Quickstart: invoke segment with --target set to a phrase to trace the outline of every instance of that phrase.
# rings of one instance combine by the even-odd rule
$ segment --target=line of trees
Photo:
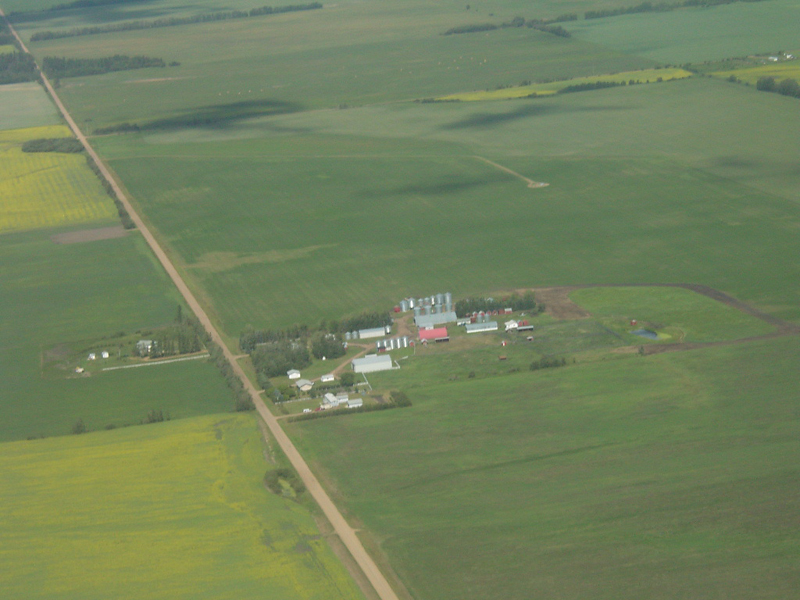
[[[42,69],[48,77],[56,79],[104,74],[110,72],[148,68],[163,68],[167,66],[163,59],[144,56],[113,55],[115,56],[89,59],[54,57],[44,57],[42,61]]]
[[[276,7],[267,6],[246,11],[240,11],[236,10],[211,13],[186,17],[168,17],[147,21],[131,21],[120,23],[76,28],[59,31],[43,31],[34,33],[30,38],[32,42],[90,35],[175,26],[245,18],[275,14],[320,9],[324,6],[320,3],[315,1],[314,3]]]
[[[305,343],[297,341],[281,341],[271,343],[261,344],[250,353],[251,360],[258,374],[262,374],[267,377],[274,377],[284,375],[291,369],[301,369],[311,364],[311,357]]]
[[[79,153],[83,151],[83,146],[76,138],[36,138],[38,139],[29,140],[23,143],[21,148],[23,152],[30,153],[45,153],[49,152],[64,153]]]
[[[755,85],[757,90],[776,93],[787,96],[798,98],[800,98],[800,85],[794,78],[788,78],[784,79],[778,83],[773,76],[760,77]]]
[[[567,362],[566,358],[547,357],[543,357],[540,359],[532,362],[529,367],[529,370],[534,371],[542,369],[562,367],[566,366]]]
[[[699,7],[710,7],[731,4],[739,2],[760,2],[766,0],[685,0],[681,2],[661,2],[655,3],[647,1],[641,3],[633,6],[614,8],[616,9],[603,9],[587,11],[583,14],[586,20],[604,18],[628,14],[633,14],[651,12],[667,12],[682,8]]]
[[[536,313],[544,311],[544,305],[538,304],[535,300],[534,292],[529,290],[523,294],[515,293],[500,299],[480,297],[472,297],[459,300],[455,303],[455,311],[459,317],[465,317],[476,312],[483,312],[496,310],[501,311],[506,308],[510,308],[515,311],[527,310]]]
[[[324,357],[327,359],[337,358],[343,356],[346,352],[340,336],[334,333],[325,333],[320,331],[313,335],[311,341],[311,351],[315,358],[320,359]]]
[[[118,197],[113,187],[110,183],[103,175],[93,158],[88,154],[86,154],[86,160],[89,167],[97,176],[106,192],[115,204],[121,223],[125,229],[134,229],[135,225],[129,214]]]
[[[560,89],[557,93],[561,94],[579,92],[596,90],[601,89],[617,87],[626,85],[626,81],[621,81],[617,82],[613,81],[596,81],[570,85]]]
[[[564,15],[552,20],[533,19],[527,22],[522,16],[517,16],[510,21],[498,25],[490,23],[477,24],[473,24],[454,27],[446,31],[441,35],[451,35],[491,31],[499,29],[527,27],[562,37],[571,37],[571,34],[565,29],[559,25],[552,25],[554,23],[573,20],[577,19],[577,15]]]

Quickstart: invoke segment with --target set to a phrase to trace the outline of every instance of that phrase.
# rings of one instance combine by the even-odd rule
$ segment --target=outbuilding
[[[378,328],[363,329],[358,331],[358,339],[368,339],[378,337],[383,337],[391,331],[391,327],[382,327]]]
[[[355,408],[362,407],[363,405],[363,399],[361,398],[354,398],[347,401],[347,408]]]
[[[313,382],[307,379],[298,379],[296,383],[296,387],[302,391],[306,392],[311,390],[313,386]]]
[[[375,353],[362,358],[354,359],[351,364],[353,370],[357,373],[365,373],[389,370],[393,368],[393,365],[391,356],[387,354],[376,355]]]
[[[450,339],[446,327],[440,327],[442,328],[424,329],[420,329],[419,334],[420,340],[431,340]]]
[[[288,374],[289,379],[293,380],[300,379],[301,375],[301,371],[294,369],[290,369],[292,370],[287,371],[287,376]]]
[[[332,374],[326,374],[321,376],[320,381],[323,383],[333,382],[335,380],[335,376],[331,373]]]
[[[495,321],[488,321],[486,322],[472,323],[465,325],[467,333],[474,333],[494,331],[498,330],[498,323]]]

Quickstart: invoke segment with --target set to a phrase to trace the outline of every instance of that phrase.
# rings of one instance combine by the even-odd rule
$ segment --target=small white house
[[[352,398],[354,399],[349,399],[347,402],[347,408],[355,408],[362,407],[363,405],[363,399],[361,398]]]
[[[322,383],[326,383],[335,381],[335,376],[332,374],[326,374],[321,376],[320,380]]]
[[[102,351],[101,353],[101,357],[104,359],[108,359],[109,357],[109,353],[106,351]]]
[[[88,360],[96,360],[96,354],[94,353],[89,353],[88,358]]]
[[[287,376],[288,374],[289,379],[294,380],[300,379],[301,375],[301,371],[294,369],[290,369],[292,370],[287,371]]]
[[[505,322],[505,330],[506,332],[510,331],[517,330],[519,326],[519,322],[515,320],[510,320]]]

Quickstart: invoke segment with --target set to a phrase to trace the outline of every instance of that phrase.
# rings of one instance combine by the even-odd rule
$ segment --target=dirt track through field
[[[382,600],[400,600],[365,549],[355,531],[346,521],[296,448],[261,398],[259,393],[245,374],[206,313],[169,258],[141,218],[131,205],[127,197],[63,105],[49,81],[42,72],[42,80],[48,92],[77,138],[95,162],[103,176],[107,180],[155,255],[193,312],[208,332],[212,339],[222,350],[226,359],[249,393],[258,413],[302,480],[309,492],[320,507],[335,531]],[[0,18],[4,19],[12,33],[26,52],[28,50],[0,8]]]
[[[480,156],[475,155],[474,158],[484,162],[498,169],[524,181],[528,184],[527,188],[539,188],[549,186],[549,183],[535,181],[523,176],[520,174],[510,169],[490,160]]]

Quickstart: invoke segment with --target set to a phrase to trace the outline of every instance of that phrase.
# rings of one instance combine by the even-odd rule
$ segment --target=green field
[[[644,288],[589,288],[572,292],[570,298],[594,316],[615,329],[628,330],[632,329],[629,322],[635,319],[640,327],[651,327],[670,336],[673,340],[689,342],[711,342],[752,337],[773,331],[774,327],[734,308],[694,292],[678,288]]]
[[[416,380],[412,408],[290,425],[290,432],[314,463],[336,482],[339,502],[370,530],[416,598],[559,598],[786,598],[800,585],[795,567],[800,551],[792,523],[798,512],[798,413],[797,338],[780,341],[625,359],[494,378],[434,384],[434,378]],[[375,387],[383,373],[369,377]],[[458,556],[458,569],[452,568],[452,556]]]
[[[663,13],[645,13],[567,23],[565,25],[578,39],[664,63],[675,64],[713,60],[800,48],[800,40],[795,25],[800,15],[800,6],[796,0],[770,0],[763,2],[740,2],[706,9],[702,8],[686,9]],[[631,6],[635,3],[615,2],[614,7]]]
[[[3,597],[9,600],[59,599],[173,599],[177,598],[305,600],[357,599],[363,597],[322,536],[307,509],[293,500],[271,494],[263,486],[265,446],[252,416],[218,415],[69,438],[5,443],[0,454],[0,522],[5,542],[0,549],[0,577],[3,582]]]
[[[16,130],[51,125],[59,125],[61,121],[56,109],[46,94],[42,93],[42,87],[35,83],[22,83],[0,86],[0,130]]]
[[[791,62],[770,64],[759,66],[717,71],[713,72],[714,76],[725,78],[733,76],[740,80],[750,84],[755,85],[760,77],[773,77],[778,82],[788,78],[800,79],[800,64],[796,61]]]

